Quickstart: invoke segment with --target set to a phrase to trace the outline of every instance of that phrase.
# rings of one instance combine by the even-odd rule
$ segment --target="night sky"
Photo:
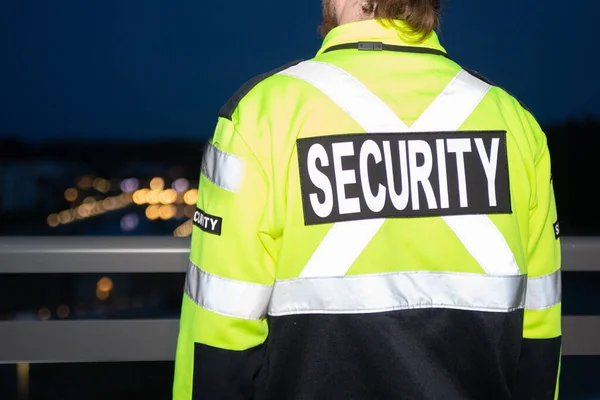
[[[49,1],[11,0],[0,2],[0,138],[14,133],[29,139],[62,137],[109,138],[206,138],[212,134],[218,110],[231,94],[249,78],[295,59],[312,57],[322,42],[316,30],[320,20],[320,2],[303,0],[223,1],[111,0],[93,1],[71,0]],[[464,66],[477,70],[524,101],[543,124],[561,122],[570,117],[600,116],[600,87],[596,38],[600,1],[584,0],[569,2],[562,0],[445,0],[441,40],[452,58]]]

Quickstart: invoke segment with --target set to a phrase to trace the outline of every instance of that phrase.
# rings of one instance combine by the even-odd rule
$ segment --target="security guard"
[[[332,0],[324,2],[324,45],[313,60],[291,64],[247,82],[220,111],[216,131],[203,156],[199,194],[183,302],[175,372],[174,399],[240,399],[309,400],[446,399],[556,399],[561,347],[561,301],[560,244],[547,140],[532,114],[508,93],[452,62],[433,31],[438,21],[438,0]]]

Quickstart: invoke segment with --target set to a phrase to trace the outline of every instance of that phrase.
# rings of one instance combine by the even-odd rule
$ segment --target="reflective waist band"
[[[268,313],[272,316],[281,316],[297,314],[337,314],[370,313],[410,309],[435,308],[445,308],[493,312],[508,312],[524,308],[527,275],[498,276],[478,274],[460,273],[428,272],[420,271],[356,276],[303,278],[277,281],[274,286]]]

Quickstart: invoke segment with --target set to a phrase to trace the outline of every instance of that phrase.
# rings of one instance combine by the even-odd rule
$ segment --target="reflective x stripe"
[[[559,270],[554,273],[540,277],[528,279],[527,287],[525,308],[529,310],[541,310],[549,308],[560,303],[561,302],[562,292],[561,271]]]
[[[318,313],[331,314],[370,313],[409,309],[444,308],[493,312],[508,312],[523,308],[525,299],[526,275],[496,276],[478,274],[427,272],[422,271],[324,278],[301,278],[275,282],[268,315],[275,316]]]
[[[272,291],[272,286],[256,284],[228,279],[209,274],[203,271],[197,266],[190,262],[188,268],[185,285],[185,294],[193,301],[201,307],[219,314],[242,319],[257,320],[265,317]]]
[[[224,152],[209,144],[206,149],[203,156],[201,171],[203,175],[213,183],[221,188],[231,192],[237,192],[242,181],[244,169],[243,161],[235,156]]]
[[[376,96],[347,72],[335,66],[323,62],[307,61],[279,73],[301,79],[311,84],[320,90],[361,125],[367,133],[441,131],[457,131],[490,89],[490,85],[461,70],[410,129]],[[342,222],[334,224],[314,253],[301,273],[299,277],[317,277],[344,276],[384,223],[385,219]],[[488,217],[484,215],[442,217],[486,273],[496,275],[519,275],[520,271],[513,254],[501,233]]]

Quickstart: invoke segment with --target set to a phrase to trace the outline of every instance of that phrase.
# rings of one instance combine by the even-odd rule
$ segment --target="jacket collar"
[[[332,46],[349,43],[360,42],[381,42],[385,44],[394,45],[429,48],[447,53],[440,43],[437,34],[433,32],[420,42],[420,35],[411,30],[404,22],[397,20],[393,21],[394,26],[387,22],[382,22],[374,20],[366,20],[364,21],[354,22],[341,25],[330,31],[324,39],[321,48],[316,55],[319,55]]]

